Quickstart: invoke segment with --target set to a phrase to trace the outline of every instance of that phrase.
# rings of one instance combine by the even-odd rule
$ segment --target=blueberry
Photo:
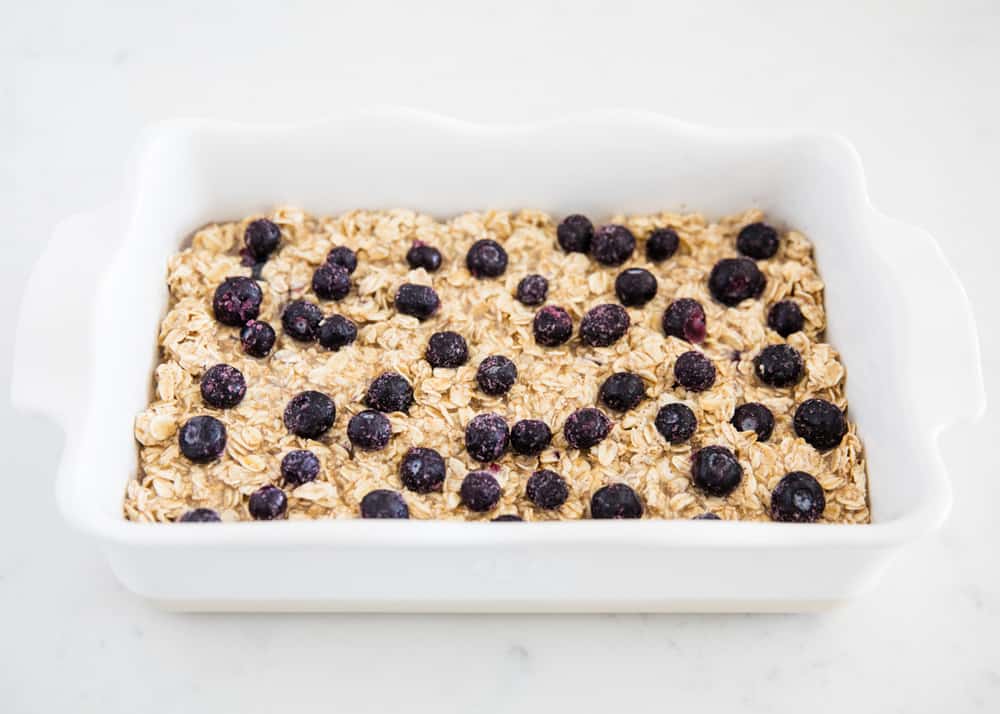
[[[515,514],[504,514],[491,519],[492,522],[522,522],[523,520],[521,517]]]
[[[543,276],[536,274],[525,276],[519,283],[516,292],[516,299],[524,305],[533,306],[542,304],[546,299],[548,291],[548,280]]]
[[[465,447],[470,456],[480,462],[491,462],[500,459],[506,450],[509,439],[509,429],[504,418],[494,413],[484,413],[476,416],[470,421],[465,430]]]
[[[276,337],[274,329],[266,322],[251,319],[240,331],[240,339],[243,350],[249,356],[262,358],[267,356],[273,347]]]
[[[533,331],[536,342],[541,345],[551,347],[562,345],[570,339],[572,335],[573,325],[572,320],[567,312],[561,307],[550,305],[544,307],[537,311],[533,320]]]
[[[206,508],[198,508],[187,511],[178,518],[178,522],[192,522],[196,523],[203,522],[221,522],[221,518],[215,510]]]
[[[786,343],[765,347],[753,361],[756,375],[762,382],[771,386],[781,388],[793,386],[802,379],[804,368],[803,361],[798,351]]]
[[[695,452],[692,458],[692,479],[695,486],[712,496],[726,496],[736,489],[742,478],[743,470],[732,451],[725,447],[716,445],[704,447]]]
[[[781,301],[772,306],[768,314],[767,321],[768,326],[783,337],[787,337],[791,334],[802,330],[804,325],[804,319],[798,304],[791,299]]]
[[[617,276],[615,283],[615,291],[619,300],[623,305],[633,307],[643,306],[655,297],[657,290],[657,279],[648,271],[641,268],[631,268],[624,271]]]
[[[245,230],[244,237],[245,245],[252,256],[258,261],[264,261],[278,246],[281,236],[280,228],[269,219],[259,219],[249,223]]]
[[[621,265],[633,254],[636,242],[634,236],[629,229],[622,225],[610,224],[599,227],[595,232],[591,244],[591,254],[595,260],[604,265],[611,266]]]
[[[748,258],[727,258],[717,262],[711,271],[708,283],[709,290],[715,299],[728,306],[734,306],[747,299],[759,296],[762,292],[766,284],[766,278],[760,271],[754,261]]]
[[[598,444],[609,435],[612,425],[607,416],[597,408],[587,407],[574,411],[566,420],[563,431],[565,439],[572,448],[579,449],[588,449]]]
[[[339,246],[331,249],[326,258],[326,263],[334,265],[338,265],[345,268],[349,274],[353,274],[357,266],[357,258],[355,252],[346,246]]]
[[[511,388],[517,379],[518,372],[517,368],[511,360],[501,355],[491,355],[482,360],[477,370],[476,381],[481,391],[491,396],[498,396],[506,394]]]
[[[319,344],[326,349],[336,351],[354,342],[357,336],[357,327],[353,321],[339,314],[334,314],[322,320],[318,325],[317,334]]]
[[[335,419],[336,411],[333,399],[322,393],[311,389],[298,394],[289,401],[284,411],[283,420],[286,427],[290,432],[300,437],[308,439],[317,439],[330,429]]]
[[[525,495],[536,506],[543,509],[557,509],[565,503],[569,495],[569,490],[565,479],[554,471],[543,469],[533,473],[527,481]]]
[[[676,252],[679,246],[679,237],[675,230],[671,228],[659,228],[651,232],[647,238],[646,245],[646,258],[652,262],[661,262],[673,256]]]
[[[693,517],[692,520],[722,520],[719,516],[711,512],[707,512]]]
[[[348,424],[347,433],[349,439],[353,445],[364,450],[373,451],[382,449],[386,447],[391,437],[391,425],[389,421],[381,412],[373,410],[366,410],[357,414],[350,419]]]
[[[310,342],[316,339],[318,327],[323,318],[322,310],[315,304],[306,300],[296,300],[289,304],[282,313],[282,325],[286,334],[297,341]]]
[[[656,416],[654,422],[655,427],[664,439],[674,445],[682,443],[691,438],[697,429],[697,420],[692,410],[687,406],[681,403],[672,403],[661,407]]]
[[[265,485],[251,494],[249,498],[248,509],[252,518],[256,520],[273,520],[282,518],[286,515],[287,507],[287,497],[281,489],[272,485]]]
[[[498,277],[505,272],[508,262],[508,255],[502,246],[494,240],[482,239],[475,242],[468,251],[466,258],[466,265],[472,275],[478,278],[491,277]]]
[[[672,302],[664,312],[662,320],[662,327],[665,334],[679,338],[695,344],[700,343],[706,338],[706,316],[702,305],[694,299],[688,298],[681,298]]]
[[[614,304],[603,304],[595,307],[588,311],[582,318],[580,328],[580,336],[583,343],[590,346],[601,347],[609,346],[617,341],[625,335],[630,325],[630,319],[628,313],[622,306]]]
[[[350,292],[350,274],[348,270],[339,264],[324,263],[315,270],[312,280],[312,288],[318,297],[325,300],[341,300]]]
[[[309,450],[294,450],[285,454],[281,461],[280,470],[285,483],[294,487],[313,481],[317,478],[321,467],[318,457]]]
[[[800,404],[793,417],[793,427],[796,434],[818,450],[823,451],[831,449],[839,445],[847,431],[847,424],[843,412],[835,405],[825,400],[819,399],[808,399]]]
[[[400,477],[404,487],[414,492],[423,494],[442,490],[446,474],[446,468],[445,461],[437,451],[427,448],[415,447],[408,450],[400,464]]]
[[[413,403],[413,389],[409,382],[401,375],[395,372],[385,372],[372,381],[366,393],[364,402],[366,406],[386,413],[397,412],[407,412]]]
[[[594,228],[590,220],[583,215],[575,214],[566,217],[557,227],[557,239],[560,246],[564,251],[585,253],[589,252],[594,233]]]
[[[440,268],[442,261],[442,257],[440,251],[436,248],[416,241],[408,251],[406,255],[406,261],[411,269],[423,268],[427,272],[435,272]]]
[[[376,489],[371,491],[362,498],[360,505],[361,517],[367,519],[409,519],[409,509],[402,495],[389,489]]]
[[[737,247],[740,253],[749,257],[760,260],[771,258],[777,251],[779,241],[777,231],[767,224],[758,222],[746,226],[739,232],[737,240]]]
[[[469,358],[469,353],[466,341],[459,333],[451,331],[436,332],[430,337],[424,356],[433,368],[456,368],[465,364]]]
[[[598,489],[591,498],[590,510],[592,519],[636,519],[641,518],[644,509],[639,497],[631,487],[623,483],[614,483]]]
[[[599,392],[599,400],[613,410],[624,412],[635,408],[646,395],[645,384],[638,375],[628,372],[617,372],[608,377],[601,386]]]
[[[772,436],[774,425],[774,418],[772,413],[765,405],[758,403],[747,403],[739,406],[735,409],[731,422],[737,430],[742,432],[751,431],[756,433],[758,442],[766,442]]]
[[[407,283],[400,286],[395,295],[394,302],[396,309],[401,313],[413,316],[422,322],[431,316],[440,308],[440,300],[434,289],[428,286]]]
[[[209,405],[221,409],[234,407],[242,401],[246,392],[246,383],[243,375],[237,368],[224,364],[217,364],[207,370],[202,376],[200,382],[200,389],[203,400]]]
[[[216,289],[213,299],[213,309],[216,320],[223,324],[230,326],[243,326],[249,321],[258,317],[263,296],[260,286],[251,278],[239,276],[226,278]]]
[[[178,435],[180,452],[189,460],[196,463],[207,463],[218,459],[224,451],[227,439],[226,428],[221,421],[211,416],[195,416],[186,421],[181,428]]]
[[[715,383],[716,375],[716,368],[709,359],[699,352],[692,350],[679,356],[675,362],[674,371],[675,378],[680,385],[693,392],[701,392],[707,390]]]
[[[536,455],[540,453],[550,445],[552,437],[552,433],[550,429],[543,421],[528,419],[516,422],[510,431],[510,446],[514,452],[523,455]]]
[[[485,512],[494,508],[499,501],[502,494],[501,488],[496,478],[487,471],[474,471],[466,475],[460,487],[461,502],[473,512]]]
[[[781,478],[771,494],[770,516],[774,521],[789,522],[814,522],[821,517],[825,509],[825,495],[821,486],[812,475],[801,471],[794,471]]]

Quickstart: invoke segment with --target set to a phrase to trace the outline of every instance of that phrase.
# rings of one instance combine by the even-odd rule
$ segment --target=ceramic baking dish
[[[858,157],[846,141],[828,135],[705,130],[649,114],[605,112],[522,126],[479,126],[404,110],[385,109],[347,115],[314,125],[269,128],[201,121],[171,121],[148,130],[137,152],[123,200],[63,222],[30,277],[17,332],[13,395],[18,406],[43,412],[61,425],[68,436],[57,479],[58,504],[69,522],[101,543],[116,574],[129,589],[173,608],[225,610],[628,611],[791,611],[825,607],[866,590],[898,548],[940,525],[950,506],[949,482],[936,445],[942,428],[978,418],[984,407],[977,338],[967,297],[935,242],[925,232],[878,214],[869,203]],[[774,221],[801,229],[813,240],[826,291],[830,341],[841,350],[848,372],[850,410],[868,450],[873,521],[871,526],[806,525],[701,521],[557,522],[501,525],[481,522],[343,521],[146,525],[127,522],[121,513],[125,484],[137,468],[132,419],[147,405],[158,325],[166,306],[165,265],[184,237],[207,222],[232,219],[287,203],[325,214],[356,208],[408,207],[445,217],[468,209],[537,207],[558,215],[581,211],[592,216],[686,208],[717,216],[757,205]],[[948,325],[947,340],[924,327]],[[935,378],[947,364],[948,381]]]

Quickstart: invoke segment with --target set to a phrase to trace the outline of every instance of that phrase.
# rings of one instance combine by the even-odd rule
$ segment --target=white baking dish
[[[976,333],[965,293],[934,241],[924,232],[880,215],[868,203],[859,160],[846,141],[826,135],[703,130],[647,114],[608,112],[525,126],[478,126],[403,110],[386,109],[349,115],[309,126],[270,128],[197,121],[172,121],[149,129],[137,153],[123,201],[61,223],[30,279],[18,325],[13,390],[15,404],[45,413],[61,425],[68,436],[57,482],[58,503],[72,524],[102,542],[115,573],[130,590],[170,606],[195,609],[568,611],[795,610],[821,607],[853,596],[872,584],[894,551],[940,524],[949,508],[951,490],[936,445],[942,428],[978,418],[985,406]],[[803,230],[813,241],[827,290],[830,341],[844,353],[851,411],[868,451],[874,524],[868,526],[802,525],[699,521],[575,522],[519,524],[348,521],[143,525],[123,520],[121,498],[137,464],[132,421],[147,402],[157,329],[166,303],[165,263],[184,237],[207,222],[264,211],[286,202],[323,214],[359,207],[409,207],[443,216],[470,209],[536,207],[558,214],[581,211],[598,219],[616,213],[688,207],[716,216],[758,205],[775,220]]]

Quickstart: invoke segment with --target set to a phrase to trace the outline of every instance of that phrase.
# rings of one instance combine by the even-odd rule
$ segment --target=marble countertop
[[[991,408],[980,425],[943,435],[941,448],[954,479],[955,507],[944,529],[901,554],[872,594],[828,614],[785,616],[527,616],[179,615],[154,610],[119,587],[94,544],[70,531],[55,511],[52,478],[62,442],[52,423],[9,406],[10,326],[0,338],[0,431],[6,463],[0,555],[0,701],[3,712],[259,712],[328,709],[344,712],[666,711],[998,711],[1000,705],[1000,577],[997,558],[1000,458],[992,445],[1000,430],[1000,330],[996,278],[1000,242],[994,213],[1000,160],[1000,14],[990,2],[883,3],[876,7],[822,11],[796,2],[702,3],[687,8],[660,3],[562,2],[345,4],[245,3],[100,4],[24,2],[6,14],[0,53],[0,295],[5,312],[18,303],[24,279],[56,220],[105,201],[119,190],[125,158],[142,125],[160,118],[190,115],[269,121],[317,117],[341,107],[380,103],[407,104],[469,119],[525,120],[606,105],[645,108],[711,126],[811,128],[842,133],[855,143],[864,160],[875,206],[931,230],[966,284],[979,319]],[[948,325],[927,325],[928,339],[948,339]],[[947,390],[947,364],[927,387]]]

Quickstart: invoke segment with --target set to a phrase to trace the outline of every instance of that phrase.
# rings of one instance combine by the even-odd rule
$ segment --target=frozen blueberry
[[[706,316],[702,305],[694,299],[688,298],[680,298],[672,302],[663,313],[662,326],[664,334],[682,339],[694,344],[701,343],[706,337]]]
[[[630,258],[634,251],[636,242],[634,236],[629,229],[622,225],[610,224],[599,227],[595,232],[591,244],[591,256],[600,263],[609,266],[615,266],[620,265]]]
[[[505,514],[491,519],[492,522],[522,522],[523,520],[521,517],[515,514]]]
[[[207,370],[202,376],[200,382],[200,389],[203,399],[208,405],[222,409],[234,407],[242,401],[246,392],[246,383],[243,375],[237,368],[224,364],[217,364]]]
[[[384,449],[391,437],[391,425],[389,421],[381,412],[374,410],[366,410],[357,414],[350,419],[348,424],[347,433],[349,439],[353,445],[364,450],[372,451]]]
[[[772,492],[770,512],[772,520],[784,522],[814,522],[822,516],[826,505],[824,492],[820,484],[811,474],[799,470],[789,473],[780,480]]]
[[[295,487],[315,480],[318,476],[321,467],[319,459],[313,452],[306,450],[294,450],[285,454],[281,461],[280,470],[285,483]]]
[[[516,297],[523,305],[534,306],[542,304],[546,299],[548,291],[548,280],[543,276],[536,274],[525,276],[518,284],[516,293]]]
[[[709,289],[713,297],[720,302],[728,306],[734,306],[747,299],[759,296],[762,292],[766,284],[766,278],[760,271],[754,261],[748,258],[726,258],[717,262],[710,273],[708,284]]]
[[[290,432],[300,437],[310,439],[317,439],[330,429],[335,419],[336,411],[333,399],[322,393],[311,389],[298,394],[289,401],[284,411],[283,420],[286,427]]]
[[[470,421],[465,430],[465,443],[466,449],[470,456],[480,462],[491,462],[500,459],[507,447],[509,439],[509,429],[504,419],[495,413],[484,413],[476,416]]]
[[[362,498],[360,505],[361,517],[367,519],[409,519],[409,509],[402,495],[389,489],[376,489],[371,491]]]
[[[249,356],[262,358],[267,356],[273,347],[276,337],[274,329],[266,322],[251,319],[240,331],[240,338],[243,351]]]
[[[329,350],[336,351],[354,342],[357,336],[357,327],[353,321],[339,314],[335,314],[323,319],[319,324],[317,330],[317,336],[320,345]]]
[[[643,306],[655,297],[657,290],[657,279],[648,271],[641,268],[631,268],[624,271],[617,276],[615,283],[615,291],[619,300],[623,305],[631,307]]]
[[[221,518],[215,510],[206,508],[198,508],[187,511],[178,518],[178,522],[221,522]]]
[[[427,448],[415,447],[408,450],[400,464],[400,477],[404,487],[414,492],[423,494],[442,490],[446,474],[446,468],[445,461],[437,451]]]
[[[808,399],[799,405],[793,417],[793,427],[797,435],[802,438],[818,450],[823,451],[831,449],[839,445],[847,431],[847,424],[843,412],[835,405],[825,400],[819,399]]]
[[[583,343],[590,346],[601,347],[609,346],[617,341],[625,335],[630,325],[630,319],[628,313],[622,306],[614,304],[603,304],[595,307],[588,311],[582,318],[580,328],[580,336]]]
[[[583,215],[575,214],[566,217],[557,227],[557,239],[560,246],[564,251],[585,253],[589,252],[594,233],[594,228],[590,220]]]
[[[408,264],[411,269],[423,268],[427,272],[435,272],[440,268],[442,261],[442,257],[440,252],[437,248],[415,241],[407,253],[406,258]]]
[[[516,422],[510,431],[510,446],[514,452],[523,455],[536,455],[540,453],[550,445],[552,437],[551,430],[543,421],[528,419]]]
[[[702,392],[712,387],[716,378],[716,368],[709,359],[699,352],[692,350],[679,356],[675,362],[674,371],[675,378],[680,385],[693,392]]]
[[[661,407],[654,420],[655,429],[670,443],[676,445],[684,442],[691,438],[697,429],[697,420],[692,410],[687,406],[681,403],[672,403]]]
[[[646,395],[645,384],[638,375],[628,372],[617,372],[608,377],[601,386],[599,392],[599,400],[613,410],[624,412],[636,407]]]
[[[475,242],[469,250],[466,257],[466,265],[472,275],[478,278],[491,277],[498,277],[505,272],[508,261],[507,253],[501,245],[492,239],[482,239]]]
[[[722,520],[719,516],[711,512],[707,512],[693,517],[692,520]]]
[[[409,382],[401,375],[395,372],[385,372],[372,381],[368,388],[364,402],[366,406],[386,413],[397,412],[407,412],[413,403],[413,389]]]
[[[357,258],[355,252],[346,246],[339,246],[331,249],[326,258],[326,263],[334,265],[338,265],[344,268],[351,274],[356,270],[357,264]]]
[[[260,286],[251,278],[239,276],[226,278],[216,289],[213,299],[213,310],[216,320],[223,324],[231,326],[243,326],[249,321],[258,317],[263,296]]]
[[[756,433],[758,442],[766,442],[772,436],[774,425],[774,418],[772,413],[765,405],[758,403],[748,403],[738,406],[735,410],[731,422],[738,431],[752,431]]]
[[[318,327],[323,318],[322,310],[315,304],[306,300],[296,300],[289,304],[282,313],[282,325],[286,334],[297,341],[310,342],[316,339]]]
[[[544,509],[557,509],[565,503],[569,495],[569,490],[565,479],[557,473],[546,468],[533,473],[527,481],[525,494],[528,499],[538,507]]]
[[[189,460],[196,463],[207,463],[218,459],[224,451],[227,439],[226,428],[221,421],[211,416],[195,416],[186,421],[179,431],[178,436],[180,452]]]
[[[777,251],[779,241],[777,231],[772,227],[764,223],[758,222],[746,226],[739,232],[737,240],[737,247],[740,253],[749,257],[760,260],[771,258]]]
[[[507,393],[516,381],[518,372],[516,367],[512,361],[501,355],[491,355],[482,360],[477,370],[476,381],[481,391],[492,396],[499,396]]]
[[[424,356],[433,368],[456,368],[465,364],[469,358],[467,342],[459,333],[451,331],[444,331],[433,334],[430,338]]]
[[[736,489],[742,478],[743,470],[732,451],[725,447],[716,445],[704,447],[695,452],[692,458],[692,479],[695,486],[712,496],[726,496]]]
[[[537,343],[544,346],[553,347],[561,345],[571,339],[573,327],[572,320],[567,312],[561,307],[550,305],[544,307],[537,311],[533,320],[533,332]]]
[[[770,345],[763,349],[753,361],[756,375],[762,382],[771,386],[781,388],[793,386],[801,380],[804,368],[803,361],[798,351],[789,345],[785,344]]]
[[[614,483],[598,489],[592,496],[590,505],[591,519],[636,519],[641,518],[644,509],[639,497],[631,487],[623,483]]]
[[[768,313],[767,322],[768,326],[780,335],[786,337],[803,329],[804,319],[800,309],[795,301],[788,299],[779,302],[772,306]]]
[[[285,517],[287,509],[287,497],[281,489],[272,485],[265,485],[251,494],[249,498],[248,509],[252,518],[256,520],[273,520]]]
[[[264,261],[278,246],[281,236],[280,228],[274,223],[267,219],[258,219],[250,223],[246,228],[244,236],[244,242],[251,255],[258,261]]]
[[[397,310],[402,313],[413,316],[422,321],[432,316],[440,308],[440,300],[434,289],[428,286],[407,283],[400,286],[395,295],[394,302]]]
[[[350,292],[350,274],[348,270],[340,265],[329,263],[324,263],[315,270],[312,280],[312,288],[318,297],[325,300],[341,300]]]
[[[502,494],[501,488],[496,478],[487,471],[474,471],[467,474],[460,487],[461,502],[473,512],[485,512],[494,508],[499,501]]]
[[[578,449],[588,449],[598,444],[609,435],[612,425],[607,416],[597,408],[587,407],[574,411],[567,419],[564,425],[564,436],[570,447]]]
[[[647,238],[646,245],[646,258],[652,262],[661,262],[673,256],[677,251],[679,244],[679,238],[675,230],[671,228],[660,228],[651,232]]]

